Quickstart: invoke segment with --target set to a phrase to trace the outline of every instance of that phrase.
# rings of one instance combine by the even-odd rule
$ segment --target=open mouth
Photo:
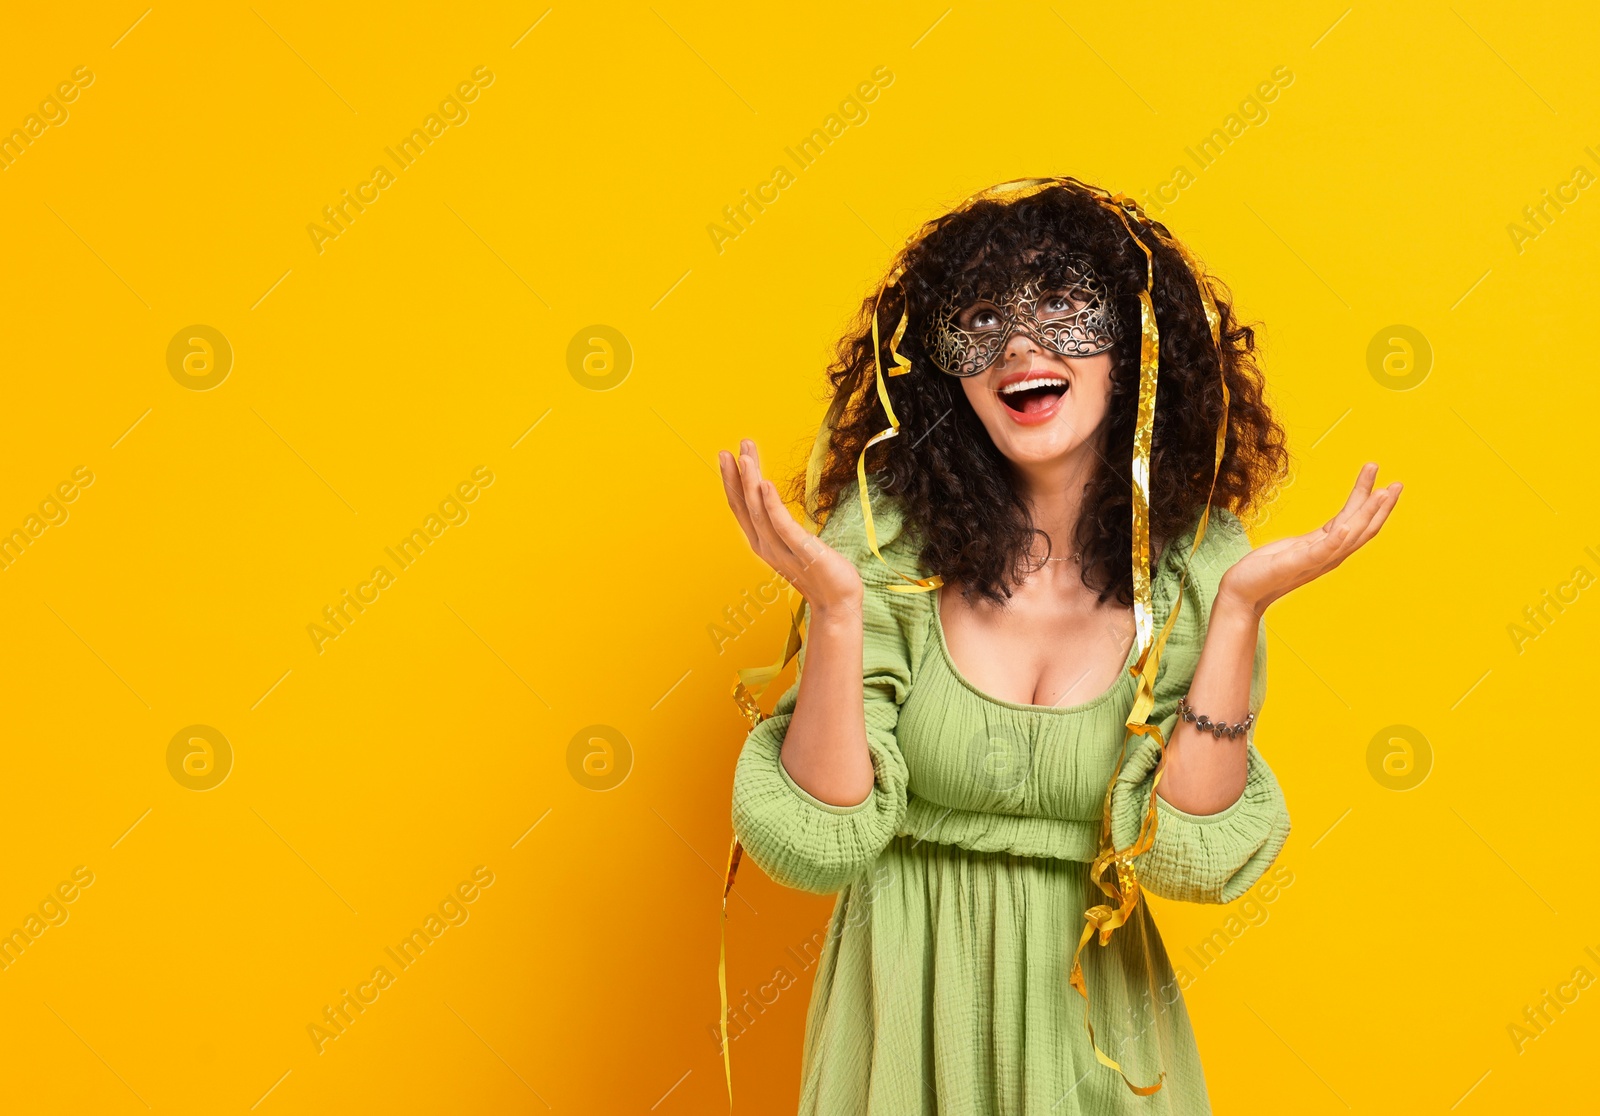
[[[1008,408],[1020,414],[1038,414],[1052,409],[1068,390],[1068,383],[1064,377],[1049,375],[1041,375],[1008,385],[998,391],[1000,401]]]

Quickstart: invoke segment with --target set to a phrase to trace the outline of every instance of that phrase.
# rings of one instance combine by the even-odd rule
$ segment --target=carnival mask
[[[1030,265],[1027,275],[999,291],[967,284],[958,288],[938,307],[923,335],[923,346],[935,366],[954,377],[973,377],[991,367],[1014,332],[1020,332],[1057,354],[1070,357],[1091,356],[1111,349],[1119,334],[1115,303],[1085,257],[1059,254],[1041,259]]]

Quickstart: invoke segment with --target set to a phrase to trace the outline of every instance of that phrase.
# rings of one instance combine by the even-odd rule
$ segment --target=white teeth
[[[1044,376],[1031,378],[1008,385],[1000,390],[1000,394],[1009,394],[1043,387],[1058,386],[1065,388],[1069,385],[1065,379],[1057,376]]]

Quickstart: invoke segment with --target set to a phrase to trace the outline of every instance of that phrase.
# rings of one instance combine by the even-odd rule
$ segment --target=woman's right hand
[[[752,440],[742,440],[738,457],[726,451],[719,451],[719,464],[727,500],[754,553],[800,592],[810,606],[814,619],[847,612],[859,617],[864,590],[857,566],[804,529],[784,504],[774,483],[762,477],[757,448]]]

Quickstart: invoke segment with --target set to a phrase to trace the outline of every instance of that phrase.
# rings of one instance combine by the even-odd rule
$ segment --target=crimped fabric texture
[[[1084,1003],[1065,980],[1086,907],[1103,897],[1088,879],[1107,785],[1115,766],[1137,682],[1125,669],[1107,690],[1077,705],[1045,707],[1001,701],[973,687],[952,663],[938,618],[938,593],[891,593],[900,580],[869,552],[858,503],[846,499],[829,519],[820,537],[855,563],[864,578],[864,684],[867,736],[877,780],[864,802],[839,807],[811,797],[783,769],[780,749],[798,694],[798,680],[746,740],[734,774],[733,823],[750,859],[785,886],[838,895],[809,1005],[802,1069],[801,1116],[950,1116],[1209,1113],[1197,1048],[1173,970],[1145,903],[1105,947],[1090,945],[1083,961],[1100,1045],[1139,1082],[1167,1073],[1164,1089],[1141,1099],[1095,1060],[1082,1025]],[[1239,896],[1267,870],[1289,834],[1288,814],[1276,778],[1250,740],[1246,788],[1238,801],[1210,817],[1185,814],[1159,799],[1157,840],[1137,861],[1143,886],[1161,897],[1218,904]],[[1170,740],[1178,698],[1189,689],[1220,577],[1250,546],[1237,517],[1216,508],[1183,588],[1184,602],[1159,666],[1152,717]],[[1153,741],[1134,736],[1112,797],[1113,831],[1119,847],[1131,842],[1147,806],[1157,754]],[[874,492],[875,523],[883,556],[907,576],[926,576],[894,501]],[[1152,601],[1158,626],[1173,607],[1193,530],[1167,545],[1153,572]],[[1251,707],[1260,710],[1267,682],[1264,631],[1258,641],[1251,685]]]

